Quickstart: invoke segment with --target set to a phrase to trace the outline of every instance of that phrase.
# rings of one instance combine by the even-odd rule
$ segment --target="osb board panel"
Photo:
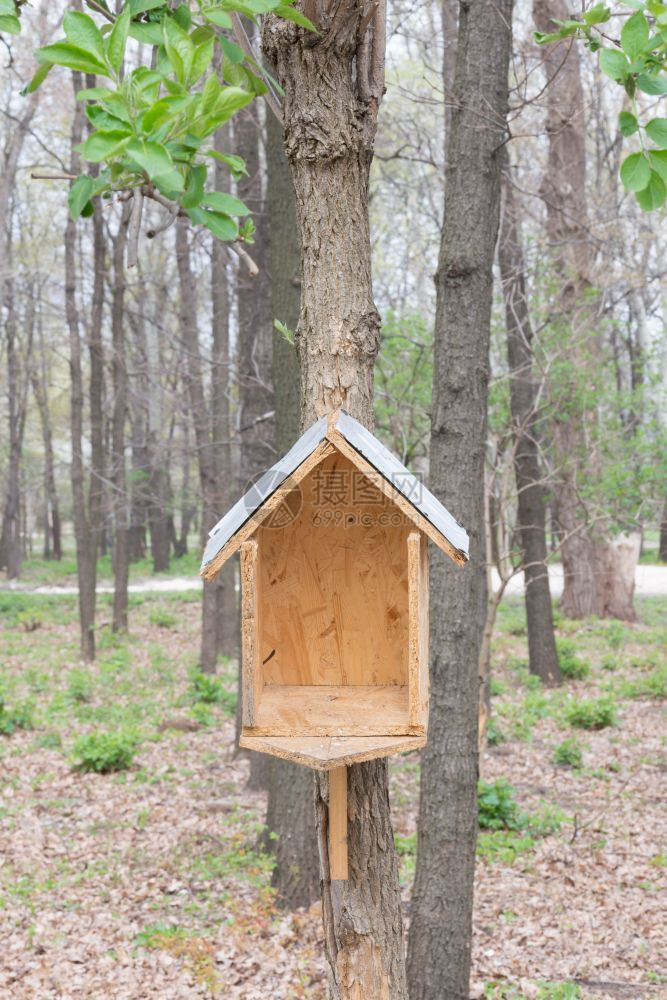
[[[425,536],[412,531],[408,537],[409,622],[409,718],[412,725],[422,724],[427,726],[429,701],[429,625],[428,562],[428,542]]]
[[[376,736],[421,735],[424,727],[410,727],[408,717],[408,691],[406,686],[282,686],[268,685],[263,688],[260,701],[255,711],[255,723],[248,735],[291,736]]]
[[[426,736],[368,737],[266,737],[250,735],[244,729],[240,739],[240,745],[245,748],[268,754],[319,770],[325,771],[336,767],[415,750],[422,748],[426,742]]]
[[[262,679],[260,652],[258,637],[260,632],[259,617],[260,612],[259,587],[259,552],[257,542],[252,539],[242,543],[240,562],[242,601],[242,620],[241,624],[242,640],[242,719],[245,726],[253,726],[255,719],[255,712],[261,695]]]
[[[328,456],[301,481],[303,505],[294,522],[278,531],[264,525],[256,532],[261,551],[262,655],[265,684],[365,685],[407,684],[408,604],[407,536],[412,526],[403,513],[344,456],[337,452]]]

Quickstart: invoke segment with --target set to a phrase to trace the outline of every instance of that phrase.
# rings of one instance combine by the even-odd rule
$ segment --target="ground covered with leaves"
[[[102,626],[96,664],[79,663],[75,598],[1,592],[0,597],[0,993],[21,1000],[189,1000],[196,997],[289,1000],[327,996],[319,911],[283,914],[270,888],[271,858],[257,848],[264,810],[263,796],[246,790],[247,762],[232,755],[236,685],[234,665],[224,663],[215,681],[195,671],[199,609],[198,594],[132,596],[132,636],[119,639]],[[569,675],[562,690],[545,690],[526,670],[525,622],[519,601],[502,605],[493,651],[493,714],[480,797],[473,996],[503,998],[667,997],[664,903],[666,852],[664,699],[667,695],[667,600],[657,598],[640,601],[641,624],[558,621],[560,655]],[[392,761],[392,803],[407,914],[415,858],[419,761],[409,756]],[[99,620],[109,615],[104,596]]]

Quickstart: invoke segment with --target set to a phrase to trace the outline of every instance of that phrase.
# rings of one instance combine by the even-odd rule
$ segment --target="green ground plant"
[[[553,754],[553,760],[558,766],[570,768],[576,770],[580,769],[583,765],[583,754],[581,746],[575,737],[568,737],[555,748]]]
[[[10,708],[5,703],[1,695],[0,697],[0,736],[11,736],[16,730],[28,730],[33,728],[33,715],[31,706],[27,703],[21,704],[17,704]]]
[[[617,718],[617,706],[615,700],[608,696],[602,696],[597,698],[578,700],[574,701],[566,707],[564,715],[566,722],[572,726],[588,730],[600,730],[615,725]]]
[[[93,732],[76,739],[73,749],[73,759],[78,769],[82,771],[103,774],[127,770],[132,764],[139,741],[135,735],[125,732]]]
[[[572,639],[559,637],[556,641],[558,657],[561,670],[564,677],[571,679],[582,680],[589,676],[591,668],[589,662],[583,659],[578,655],[576,644]]]

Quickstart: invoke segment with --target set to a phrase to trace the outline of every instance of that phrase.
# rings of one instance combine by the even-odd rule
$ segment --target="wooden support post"
[[[329,771],[329,854],[330,880],[347,880],[348,876],[347,816],[347,766],[340,766]]]

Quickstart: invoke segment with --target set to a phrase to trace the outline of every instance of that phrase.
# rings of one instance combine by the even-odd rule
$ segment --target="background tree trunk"
[[[594,384],[599,371],[599,345],[591,293],[591,260],[586,187],[586,121],[578,45],[543,47],[543,58],[548,81],[547,91],[549,152],[542,192],[546,207],[547,233],[559,284],[559,300],[556,307],[556,321],[562,327],[561,350],[572,368],[556,389],[555,406],[557,413],[553,424],[558,520],[562,541],[564,584],[561,607],[566,617],[575,618],[603,614],[606,562],[605,523],[596,524],[581,496],[578,481],[582,463],[592,472],[600,465],[594,447],[591,451],[591,433],[596,420],[595,410],[581,403],[582,386]],[[569,17],[565,0],[534,0],[533,11],[536,28],[544,33],[553,30],[553,20]]]
[[[373,148],[377,110],[383,90],[385,10],[377,5],[373,30],[357,40],[363,9],[356,4],[338,7],[322,2],[308,9],[322,33],[316,38],[285,22],[265,18],[264,47],[284,89],[285,146],[294,186],[301,245],[301,310],[296,340],[301,372],[301,426],[305,429],[320,415],[341,405],[368,427],[373,426],[373,367],[379,344],[379,318],[372,296],[368,210],[368,177]],[[326,775],[317,777],[317,807],[325,936],[332,998],[403,1000],[407,997],[397,863],[390,818],[387,760],[378,760],[348,768],[348,827],[349,881],[330,881],[326,832],[328,784]]]
[[[265,844],[277,857],[271,883],[277,888],[281,904],[290,909],[309,905],[319,896],[319,872],[313,776],[311,770],[274,757],[268,757],[268,793],[266,828],[268,834],[275,834],[276,838],[266,837]],[[267,159],[268,179],[267,192],[271,249],[271,315],[293,332],[297,328],[300,305],[300,249],[293,189],[283,146],[283,129],[273,114],[267,113]],[[279,455],[286,454],[299,435],[299,370],[295,347],[277,328],[273,330],[273,378],[275,409],[276,448]]]
[[[547,561],[546,517],[537,438],[537,402],[532,372],[532,346],[533,334],[529,312],[521,236],[512,182],[509,172],[509,158],[504,156],[503,208],[499,239],[498,254],[506,320],[508,362],[510,373],[510,403],[514,441],[514,467],[517,491],[518,525],[524,575],[530,671],[548,684],[559,684],[562,680],[555,640]]]
[[[180,322],[185,358],[186,377],[197,451],[202,512],[201,528],[202,542],[218,517],[217,485],[214,455],[215,450],[211,437],[211,419],[205,394],[201,356],[199,342],[195,279],[192,268],[187,219],[179,219],[176,224],[176,254],[180,288]],[[218,588],[216,583],[206,583],[203,588],[202,605],[202,626],[200,652],[200,667],[207,672],[215,672],[217,657],[217,640]]]
[[[439,552],[433,552],[431,584],[431,700],[428,743],[422,755],[417,871],[413,893],[408,952],[410,1000],[459,1000],[469,994],[472,910],[477,816],[477,768],[478,666],[481,639],[480,610],[485,574],[484,503],[484,455],[486,442],[490,328],[494,253],[498,227],[500,195],[500,149],[505,138],[512,9],[511,0],[482,0],[460,7],[452,118],[446,139],[445,208],[436,286],[437,291],[433,412],[431,444],[431,487],[448,509],[466,525],[471,537],[471,559],[466,569],[460,570]]]
[[[112,425],[111,469],[114,534],[113,562],[114,580],[113,617],[112,627],[114,632],[126,632],[128,627],[129,542],[128,529],[128,502],[125,457],[125,427],[127,408],[127,380],[125,334],[125,257],[127,230],[130,214],[130,205],[125,203],[113,247],[114,282],[111,314],[112,336],[112,372],[114,395]]]
[[[44,483],[45,517],[44,558],[58,560],[62,558],[61,524],[59,502],[55,479],[53,441],[48,395],[47,361],[42,328],[41,296],[38,303],[38,336],[39,356],[35,358],[30,371],[33,394],[40,416],[44,454]]]

